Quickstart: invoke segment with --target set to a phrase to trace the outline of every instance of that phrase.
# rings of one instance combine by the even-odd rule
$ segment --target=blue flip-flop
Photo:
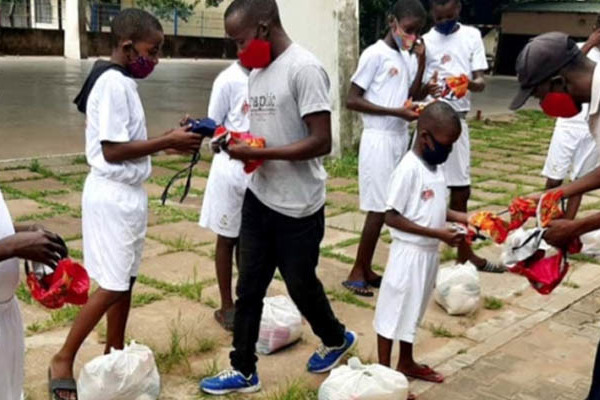
[[[351,281],[347,280],[342,283],[343,286],[354,294],[359,296],[366,297],[373,297],[374,293],[369,290],[369,286],[367,282],[363,281]]]

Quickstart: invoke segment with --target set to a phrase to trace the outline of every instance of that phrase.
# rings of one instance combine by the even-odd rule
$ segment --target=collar
[[[598,64],[594,71],[592,84],[590,104],[589,115],[594,115],[599,112],[600,100],[600,64]]]

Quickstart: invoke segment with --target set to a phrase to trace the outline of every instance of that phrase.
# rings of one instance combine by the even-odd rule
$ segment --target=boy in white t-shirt
[[[352,84],[348,95],[347,108],[361,113],[364,126],[359,149],[359,182],[360,208],[367,213],[354,266],[343,286],[358,295],[372,297],[371,287],[379,288],[381,277],[374,272],[371,265],[373,256],[384,221],[386,193],[390,177],[394,169],[408,150],[410,140],[408,130],[409,122],[416,119],[418,115],[414,109],[404,107],[405,102],[412,97],[417,98],[421,96],[421,83],[425,67],[425,52],[422,44],[415,44],[418,36],[426,21],[426,12],[419,0],[398,0],[392,9],[389,18],[390,29],[386,36],[365,50],[361,56],[358,67],[352,79]]]
[[[233,302],[231,285],[233,256],[238,240],[241,224],[241,215],[244,195],[248,186],[250,175],[244,172],[242,161],[231,159],[226,153],[222,152],[214,155],[204,197],[200,218],[200,226],[212,230],[217,236],[215,259],[216,270],[221,300],[221,308],[215,311],[215,319],[227,330],[233,330],[235,307]],[[216,121],[217,125],[222,125],[229,130],[236,132],[247,132],[249,128],[248,75],[250,71],[242,66],[239,62],[235,62],[220,74],[214,82],[208,109],[208,117]]]
[[[393,341],[400,341],[400,357],[396,369],[409,377],[440,383],[444,380],[443,376],[425,365],[416,364],[413,357],[413,345],[418,327],[426,309],[433,290],[439,264],[439,242],[443,241],[452,246],[458,246],[464,243],[464,235],[445,227],[447,221],[467,223],[466,214],[447,210],[445,177],[440,166],[447,158],[461,134],[461,122],[456,112],[447,103],[437,102],[427,106],[418,120],[417,133],[414,147],[403,159],[392,175],[389,191],[385,221],[390,228],[392,241],[389,258],[378,297],[374,320],[374,327],[378,335],[378,346],[379,362],[383,365],[390,367]]]
[[[458,22],[461,10],[461,0],[430,0],[431,12],[435,26],[423,36],[426,46],[426,58],[427,62],[426,77],[436,76],[442,82],[447,78],[465,75],[469,78],[468,93],[463,97],[459,99],[452,93],[448,93],[441,99],[451,105],[461,118],[462,133],[448,160],[442,167],[450,193],[450,209],[466,213],[471,190],[470,165],[470,150],[469,129],[466,119],[467,114],[471,108],[470,92],[482,92],[485,88],[484,72],[488,67],[484,46],[480,31],[473,27],[463,25]],[[469,248],[459,248],[458,260],[462,262],[469,260],[480,269],[490,272],[505,272],[505,267],[494,264],[473,254]]]
[[[151,173],[150,154],[169,149],[195,154],[201,143],[201,136],[187,131],[190,127],[182,127],[156,138],[148,139],[144,111],[134,78],[142,79],[150,75],[158,61],[158,57],[164,38],[162,27],[156,18],[144,11],[136,9],[126,9],[114,18],[111,24],[111,42],[113,47],[110,62],[100,60],[96,63],[76,100],[78,107],[86,116],[86,158],[92,169],[86,180],[82,197],[82,215],[84,262],[90,277],[96,281],[99,287],[79,313],[62,348],[52,359],[50,370],[50,390],[53,398],[66,400],[77,396],[73,385],[73,362],[82,343],[105,313],[107,317],[107,338],[105,352],[109,352],[111,348],[122,349],[133,287],[141,259],[147,224],[147,195],[142,185]]]
[[[571,170],[570,178],[572,181],[585,176],[599,166],[599,153],[595,140],[590,131],[588,122],[589,104],[583,104],[581,113],[571,118],[557,118],[555,127],[542,175],[548,178],[546,184],[546,189],[551,189],[560,186]],[[566,213],[567,218],[574,219],[581,203],[582,195],[569,197]],[[600,62],[600,49],[594,45],[590,46],[580,42],[577,46],[587,53],[587,57],[596,63]],[[597,23],[594,30],[599,28]]]
[[[19,400],[23,398],[25,344],[24,338],[23,323],[17,299],[15,293],[19,284],[19,258],[40,262],[46,265],[55,266],[59,260],[67,255],[67,250],[57,235],[46,231],[39,226],[13,226],[8,208],[0,191],[0,400]]]

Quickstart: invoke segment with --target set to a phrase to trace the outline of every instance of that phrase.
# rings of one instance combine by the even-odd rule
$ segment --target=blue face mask
[[[458,22],[456,19],[452,19],[454,20],[448,20],[444,22],[435,25],[435,30],[444,35],[450,35],[454,30]]]
[[[434,166],[442,164],[446,162],[452,150],[452,146],[445,146],[436,141],[432,136],[430,136],[432,140],[434,145],[434,149],[432,149],[428,146],[425,146],[425,149],[423,151],[422,156],[425,162],[426,162],[430,165]]]

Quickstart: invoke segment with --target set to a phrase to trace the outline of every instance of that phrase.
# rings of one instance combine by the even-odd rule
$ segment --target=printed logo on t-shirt
[[[247,100],[245,100],[242,106],[242,114],[247,115],[250,111],[250,105]]]
[[[441,62],[442,66],[443,65],[452,61],[452,57],[448,54],[446,54],[442,57]]]
[[[269,93],[259,96],[250,96],[250,104],[252,112],[266,112],[271,113],[275,112],[276,108],[276,97],[274,93]]]
[[[398,75],[399,74],[399,70],[395,67],[392,67],[389,71],[390,76],[393,77]]]
[[[427,189],[422,191],[421,196],[422,200],[426,201],[431,199],[435,197],[435,193],[433,189]]]

